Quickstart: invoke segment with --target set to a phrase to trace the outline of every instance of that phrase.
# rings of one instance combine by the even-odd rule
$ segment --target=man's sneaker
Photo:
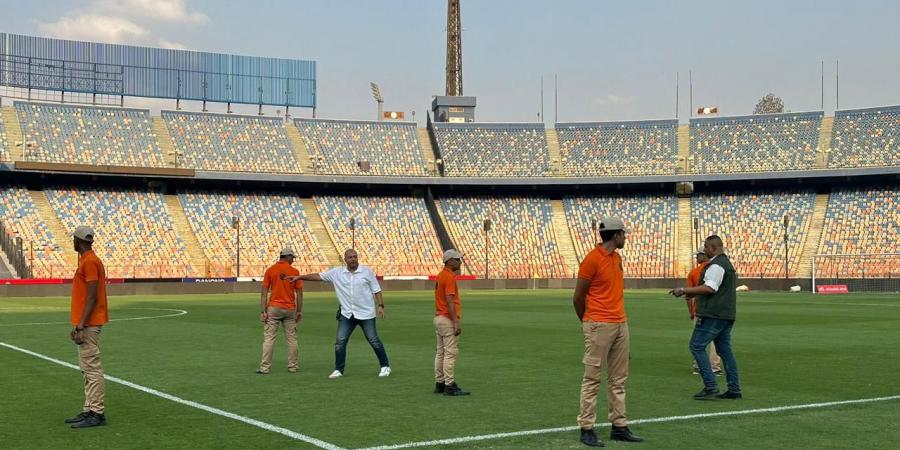
[[[599,439],[593,429],[581,429],[581,435],[580,440],[584,445],[592,447],[605,447],[604,443]]]
[[[465,396],[470,395],[470,392],[462,390],[455,382],[454,383],[445,385],[443,394],[447,396]]]
[[[381,368],[378,376],[381,377],[388,377],[391,373],[391,368],[387,366]]]
[[[438,394],[443,394],[445,391],[445,383],[441,382],[437,382],[436,381],[435,386],[433,393]]]
[[[719,368],[715,369],[713,369],[713,371],[714,375],[719,376],[723,376],[724,374],[723,370]]]
[[[638,436],[633,434],[627,426],[619,427],[613,426],[610,433],[610,439],[614,441],[633,442],[643,442],[644,439]]]
[[[270,373],[267,371],[258,370],[254,373],[262,375],[266,375]]]
[[[71,424],[76,423],[81,421],[89,415],[89,411],[84,411],[71,418],[66,419],[63,421],[67,424]]]
[[[84,428],[105,425],[106,422],[104,414],[99,414],[91,411],[87,413],[87,414],[81,421],[73,423],[71,426],[73,428]]]
[[[333,379],[339,378],[343,376],[342,372],[338,370],[334,370],[328,377],[328,378]]]
[[[705,388],[692,396],[697,400],[701,400],[710,399],[714,398],[718,396],[720,392],[717,388]]]
[[[740,399],[742,398],[742,394],[740,392],[736,392],[729,390],[717,396],[717,398],[722,399]]]
[[[692,374],[695,375],[699,375],[700,373],[698,368],[692,368]]]
[[[299,369],[294,367],[295,368],[289,368],[287,369],[289,373],[296,373],[300,370]]]

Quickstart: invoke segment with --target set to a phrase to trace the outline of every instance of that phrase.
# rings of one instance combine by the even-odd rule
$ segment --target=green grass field
[[[528,430],[575,426],[581,373],[582,336],[571,306],[571,292],[556,290],[464,291],[463,332],[456,379],[473,395],[451,399],[433,394],[432,296],[431,292],[385,293],[388,318],[377,325],[392,362],[393,375],[379,380],[377,360],[358,329],[351,339],[345,378],[332,380],[335,299],[331,293],[308,294],[305,317],[300,328],[300,373],[287,373],[284,337],[279,335],[272,375],[254,375],[261,354],[262,328],[257,319],[258,295],[225,295],[110,298],[112,322],[103,330],[102,347],[106,375],[281,428],[348,449]],[[900,295],[820,296],[756,292],[741,294],[733,341],[740,368],[745,399],[736,401],[695,401],[690,396],[702,386],[699,377],[691,374],[687,344],[691,327],[683,301],[666,297],[662,291],[629,291],[626,296],[632,342],[631,375],[627,383],[629,419],[671,418],[663,421],[631,425],[646,441],[637,448],[895,448],[900,439],[900,398],[874,402],[713,417],[670,419],[679,416],[896,396],[900,394]],[[72,431],[61,421],[81,410],[81,375],[73,369],[0,345],[0,403],[5,414],[0,427],[0,448],[316,448],[307,442],[118,384],[107,382],[107,427]],[[68,299],[57,298],[0,298],[0,342],[77,365],[76,347],[68,340]],[[430,448],[582,448],[575,430],[438,445]],[[117,320],[174,314],[163,309],[185,310],[185,315],[139,320]],[[601,393],[601,418],[605,417],[605,393]],[[609,428],[600,428],[598,434],[606,441]]]

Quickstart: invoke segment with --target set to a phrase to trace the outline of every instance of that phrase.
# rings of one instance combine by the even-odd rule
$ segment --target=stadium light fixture
[[[384,100],[381,94],[379,86],[375,82],[370,82],[370,86],[372,91],[373,96],[377,104],[377,120],[379,121],[383,120],[383,106]]]

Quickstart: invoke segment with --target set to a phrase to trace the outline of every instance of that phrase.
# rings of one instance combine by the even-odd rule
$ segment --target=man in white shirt
[[[357,326],[361,327],[369,343],[373,349],[379,361],[380,367],[379,377],[388,377],[391,372],[388,358],[383,345],[377,334],[376,325],[376,313],[380,319],[385,319],[384,304],[380,286],[373,271],[368,267],[359,264],[357,251],[348,248],[343,256],[347,267],[337,267],[321,273],[306,274],[296,277],[287,277],[291,282],[300,279],[307,281],[325,281],[333,284],[340,307],[337,314],[338,327],[335,345],[335,369],[329,377],[333,379],[342,377],[345,368],[346,346],[350,336]]]

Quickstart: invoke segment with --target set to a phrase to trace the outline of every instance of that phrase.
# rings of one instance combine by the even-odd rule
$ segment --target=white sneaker
[[[333,379],[339,378],[343,376],[342,374],[343,373],[338,370],[334,370],[329,376],[328,378]]]
[[[386,377],[390,375],[391,373],[391,368],[388,366],[386,366],[381,368],[378,376],[381,377]]]

